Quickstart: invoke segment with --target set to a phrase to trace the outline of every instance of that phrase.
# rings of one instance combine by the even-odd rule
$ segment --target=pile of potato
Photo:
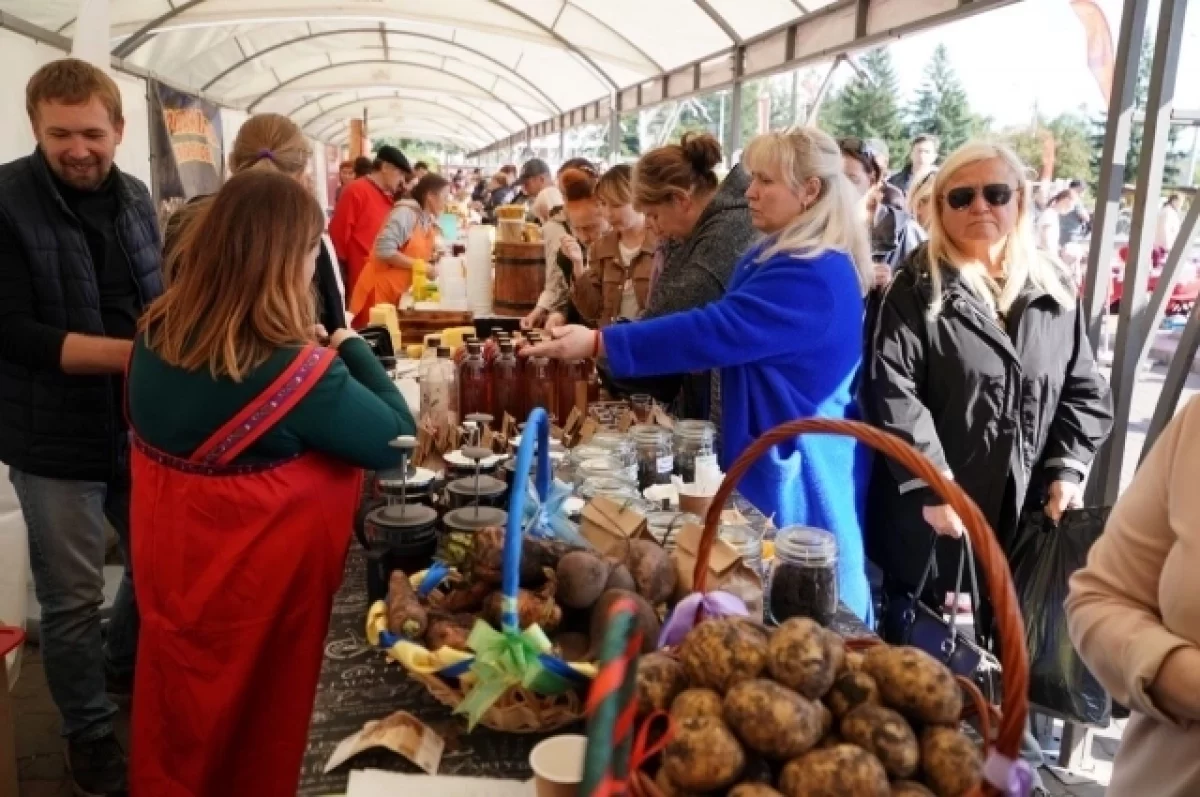
[[[551,637],[558,655],[569,662],[594,659],[612,603],[623,597],[635,601],[645,653],[656,647],[660,624],[659,608],[674,594],[678,573],[666,551],[652,540],[630,540],[623,557],[603,556],[592,550],[577,548],[560,542],[524,537],[522,549],[518,603],[519,623],[522,629],[536,623]],[[501,593],[504,529],[490,526],[476,533],[460,575],[424,599],[418,597],[403,572],[392,573],[387,600],[389,631],[406,638],[423,641],[430,651],[444,646],[463,650],[477,616],[499,627],[502,601]]]
[[[982,756],[976,745],[957,728],[964,703],[960,687],[947,667],[917,648],[877,645],[863,653],[847,652],[841,637],[808,619],[790,619],[773,631],[743,618],[704,621],[692,629],[674,655],[656,651],[639,659],[637,698],[641,715],[666,709],[676,720],[676,734],[663,753],[655,783],[665,796],[720,795],[746,797],[957,797],[968,794],[982,783]]]

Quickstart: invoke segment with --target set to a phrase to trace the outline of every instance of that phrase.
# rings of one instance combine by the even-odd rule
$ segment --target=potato
[[[792,618],[781,624],[771,637],[768,649],[768,667],[773,679],[812,700],[822,698],[832,685],[845,657],[844,645],[840,637],[807,618]]]
[[[916,735],[904,717],[894,710],[871,704],[862,704],[845,715],[840,724],[840,734],[847,742],[858,745],[878,758],[891,778],[898,779],[910,777],[917,771],[920,753]]]
[[[676,735],[663,751],[662,767],[670,781],[685,789],[695,791],[707,791],[727,788],[738,781],[746,762],[746,756],[740,744],[731,731],[717,717],[687,718],[679,722]]]
[[[757,678],[766,667],[768,648],[767,638],[748,628],[741,620],[715,619],[701,622],[688,633],[679,649],[679,655],[691,686],[711,688],[723,693],[737,683]]]
[[[677,580],[676,569],[668,553],[658,543],[648,540],[636,539],[631,541],[626,563],[636,585],[636,591],[654,605],[667,601],[675,591]]]
[[[866,652],[863,668],[876,681],[883,704],[923,723],[953,725],[959,721],[963,707],[962,691],[949,669],[925,652],[913,647],[891,647],[879,645]]]
[[[960,797],[971,792],[983,782],[983,759],[979,748],[966,736],[954,728],[939,726],[929,726],[922,731],[920,743],[921,767],[925,775],[924,780],[937,797]]]
[[[687,685],[682,665],[670,655],[660,652],[646,654],[638,660],[636,680],[638,710],[640,714],[647,715],[655,711],[666,710]]]
[[[421,604],[413,589],[408,575],[399,569],[390,574],[388,592],[386,597],[387,621],[388,629],[391,633],[411,639],[420,639],[425,633],[429,624],[428,611]]]
[[[825,697],[825,701],[835,717],[840,720],[850,710],[862,704],[880,705],[879,689],[872,677],[863,672],[849,669],[843,671],[837,678],[832,687]]]
[[[880,762],[872,755],[854,745],[843,744],[834,747],[812,751],[790,762],[784,767],[780,782],[780,790],[785,797],[890,797],[890,790],[886,772]]]
[[[853,671],[858,672],[862,671],[865,658],[865,654],[861,651],[847,649],[844,664],[842,671]]]
[[[683,690],[673,701],[670,708],[670,713],[677,721],[690,717],[700,717],[704,716],[723,717],[723,698],[719,693],[713,690],[704,688],[691,688]]]
[[[559,561],[556,568],[558,584],[557,598],[563,606],[576,609],[584,609],[592,607],[603,593],[609,576],[610,566],[603,559],[588,551],[572,551],[563,556]]]
[[[664,797],[721,797],[721,791],[709,792],[697,792],[685,790],[671,780],[667,775],[665,768],[660,767],[654,781],[655,784]]]
[[[757,679],[737,684],[729,689],[724,701],[724,719],[749,748],[770,758],[785,760],[794,758],[808,751],[819,741],[824,731],[824,715],[829,713],[820,704],[810,701],[768,679]]]
[[[636,584],[632,575],[624,563],[618,562],[613,562],[605,587],[605,591],[615,589],[633,592],[636,590]]]
[[[783,797],[777,791],[766,784],[758,783],[742,783],[735,787],[729,791],[727,797]]]
[[[652,606],[637,593],[623,590],[606,590],[601,596],[592,609],[590,636],[593,647],[593,653],[598,657],[600,647],[603,643],[609,612],[613,604],[623,596],[633,601],[637,608],[637,621],[643,636],[641,649],[643,653],[650,653],[656,650],[661,624],[658,615]]]
[[[902,780],[891,783],[891,797],[936,797],[933,793],[923,785],[915,781]]]

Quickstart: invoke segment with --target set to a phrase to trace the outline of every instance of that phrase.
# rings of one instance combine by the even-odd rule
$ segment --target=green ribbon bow
[[[483,715],[509,688],[519,684],[537,693],[550,695],[564,692],[571,687],[567,680],[547,670],[539,660],[539,654],[550,653],[553,644],[536,623],[523,631],[497,631],[483,620],[477,620],[468,638],[468,647],[476,653],[469,671],[475,676],[475,683],[453,713],[468,715],[469,729],[473,729]]]

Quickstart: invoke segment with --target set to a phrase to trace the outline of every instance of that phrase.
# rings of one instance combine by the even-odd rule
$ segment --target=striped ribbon
[[[642,634],[636,620],[637,608],[631,599],[621,599],[611,607],[601,652],[600,668],[590,690],[586,708],[588,719],[588,743],[583,778],[579,793],[583,797],[620,797],[627,794],[631,751],[636,713],[636,681],[637,661],[642,645]]]

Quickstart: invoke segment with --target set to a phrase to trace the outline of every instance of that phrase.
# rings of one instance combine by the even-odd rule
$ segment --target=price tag
[[[718,459],[716,454],[708,454],[706,455],[697,455],[695,458],[695,469],[699,471],[706,469],[718,469]]]
[[[672,473],[674,468],[674,459],[673,455],[665,455],[657,458],[657,471],[659,474]]]

